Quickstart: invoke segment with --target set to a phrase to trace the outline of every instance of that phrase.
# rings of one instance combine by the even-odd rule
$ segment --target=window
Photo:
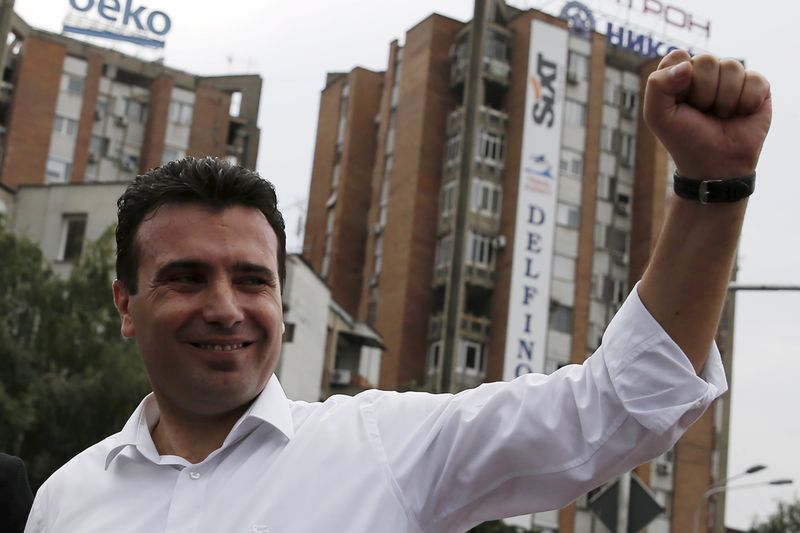
[[[609,200],[613,198],[616,192],[616,178],[599,172],[598,177],[598,190],[597,195],[599,199]]]
[[[609,226],[607,229],[607,245],[608,249],[619,254],[623,254],[627,253],[627,232],[617,228]]]
[[[572,100],[565,100],[564,107],[564,119],[566,124],[577,126],[585,126],[586,122],[586,105]]]
[[[141,102],[127,98],[126,105],[125,114],[129,120],[140,122],[146,122],[147,116],[147,105]]]
[[[485,368],[485,347],[483,344],[471,341],[463,340],[460,343],[460,366],[465,374],[472,375],[483,375]]]
[[[327,277],[329,272],[331,249],[332,251],[332,237],[334,225],[335,209],[335,202],[328,207],[326,218],[326,220],[324,254],[321,270],[322,277]]]
[[[629,116],[635,112],[637,105],[638,93],[634,90],[628,89],[623,87],[620,91],[620,103],[622,110],[626,112]]]
[[[374,267],[373,272],[375,275],[379,275],[382,269],[383,242],[383,235],[379,235],[375,238],[374,255]]]
[[[588,57],[574,51],[570,51],[568,58],[568,70],[567,72],[569,81],[574,82],[580,81],[588,79],[589,64]]]
[[[162,163],[166,163],[184,157],[185,153],[181,149],[169,146],[165,146],[162,157]]]
[[[77,132],[78,126],[78,121],[73,119],[68,118],[59,116],[55,116],[53,123],[53,129],[54,133],[62,135],[71,136],[75,136]]]
[[[609,152],[614,152],[614,135],[615,129],[609,126],[602,125],[601,129],[600,140],[600,146],[602,150]]]
[[[487,57],[503,61],[507,60],[508,54],[508,48],[506,44],[506,39],[504,35],[493,30],[488,30],[486,37],[486,49],[485,53]]]
[[[81,77],[72,74],[64,73],[62,75],[60,89],[64,92],[77,95],[82,95],[84,84],[84,79]]]
[[[473,192],[471,206],[472,211],[487,216],[494,217],[498,217],[500,213],[501,196],[502,190],[500,185],[485,180],[475,179],[473,182]]]
[[[466,263],[485,268],[492,268],[494,265],[494,246],[492,241],[492,237],[474,232],[470,230],[469,238],[469,242],[467,250]]]
[[[441,353],[442,345],[442,341],[435,341],[429,345],[429,371],[434,372],[438,369]]]
[[[572,308],[564,306],[555,302],[551,302],[550,317],[550,329],[565,333],[571,333],[572,327]]]
[[[612,80],[606,78],[604,86],[604,102],[609,105],[618,106],[620,99],[620,88],[619,84]]]
[[[72,261],[80,257],[82,252],[85,235],[87,220],[87,214],[68,214],[63,216],[62,227],[62,234],[59,259],[63,261]]]
[[[449,263],[450,259],[452,244],[452,236],[448,234],[438,238],[435,256],[435,267],[444,267]]]
[[[129,172],[137,172],[139,169],[139,159],[138,155],[132,154],[127,154],[123,153],[120,157],[120,166],[124,171]]]
[[[441,216],[448,216],[454,211],[456,198],[457,186],[457,181],[450,181],[443,186],[440,193],[440,202],[439,211]]]
[[[449,166],[457,163],[460,153],[460,149],[461,135],[457,134],[447,140],[446,147],[446,155],[445,157],[447,165]]]
[[[501,134],[490,132],[482,129],[479,136],[479,144],[478,159],[488,163],[498,165],[502,164],[504,152],[504,136]]]
[[[108,97],[104,96],[98,96],[95,105],[96,120],[107,113],[109,109],[109,101]]]
[[[45,182],[48,183],[66,183],[71,170],[71,163],[61,160],[53,158],[49,158],[46,163]]]
[[[229,115],[233,117],[237,117],[240,115],[242,100],[242,91],[235,91],[231,93],[230,100]]]
[[[334,166],[332,173],[331,184],[331,189],[336,189],[338,188],[341,170],[341,166],[338,161]]]
[[[192,122],[193,109],[193,105],[187,103],[172,101],[169,108],[169,121],[174,124],[181,125],[188,125]]]
[[[107,155],[108,151],[109,143],[109,139],[101,136],[93,135],[90,140],[89,147],[89,153],[98,156],[98,157]]]
[[[557,223],[565,227],[574,228],[578,228],[580,217],[579,208],[575,206],[559,203],[557,207]]]
[[[583,174],[583,154],[566,151],[561,153],[560,170],[562,174],[570,175],[574,177],[581,178]]]
[[[635,139],[633,135],[628,133],[620,132],[620,145],[619,154],[622,162],[629,164],[633,163],[634,149],[634,141]]]

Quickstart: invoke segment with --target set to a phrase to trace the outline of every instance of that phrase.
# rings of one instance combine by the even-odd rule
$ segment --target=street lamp
[[[706,499],[718,493],[724,492],[728,490],[733,490],[766,486],[776,486],[793,484],[793,480],[784,478],[763,482],[758,482],[730,487],[725,484],[717,485],[713,486],[706,491],[695,506],[693,520],[693,533],[698,533],[700,513],[702,506]],[[737,478],[747,474],[747,472],[733,477]],[[762,468],[756,471],[764,470]]]

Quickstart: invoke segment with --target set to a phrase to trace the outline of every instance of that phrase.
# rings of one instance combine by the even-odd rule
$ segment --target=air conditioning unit
[[[613,257],[616,262],[621,265],[627,265],[628,263],[628,257],[627,253],[616,251],[613,252]]]
[[[91,164],[96,164],[98,163],[100,158],[99,154],[93,152],[89,152],[88,157],[88,163]]]
[[[128,172],[135,172],[138,170],[135,161],[129,159],[125,159],[120,162],[120,167],[124,170]]]
[[[664,477],[672,475],[672,465],[665,463],[657,463],[656,466],[656,474],[659,476],[664,476]]]
[[[330,383],[332,385],[350,385],[352,377],[351,371],[346,369],[335,369],[331,372]]]
[[[127,127],[129,122],[128,123],[128,118],[124,116],[119,116],[115,118],[115,124],[120,127]]]
[[[382,232],[384,228],[382,224],[378,222],[379,223],[374,223],[372,227],[373,233],[377,235],[381,233],[383,233]]]

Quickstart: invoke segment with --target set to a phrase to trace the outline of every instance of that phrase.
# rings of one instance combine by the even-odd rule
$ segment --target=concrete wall
[[[287,258],[287,275],[283,295],[285,312],[284,321],[287,325],[292,324],[294,328],[292,339],[282,345],[281,360],[276,372],[288,397],[296,400],[315,401],[319,400],[326,343],[326,334],[330,302],[330,292],[325,284],[299,256],[290,254]]]
[[[39,245],[45,258],[50,262],[57,273],[68,276],[73,263],[60,260],[64,234],[64,216],[72,214],[86,214],[87,220],[84,243],[97,240],[110,225],[116,224],[116,201],[127,185],[123,183],[84,184],[33,186],[20,186],[12,211],[10,228],[17,234],[25,237]]]

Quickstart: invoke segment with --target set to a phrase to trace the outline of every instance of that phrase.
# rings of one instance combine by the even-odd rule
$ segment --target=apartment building
[[[472,20],[464,22],[433,13],[407,31],[402,45],[396,39],[389,46],[387,67],[381,73],[359,68],[329,75],[322,93],[303,254],[348,312],[374,327],[384,341],[379,386],[388,389],[411,387],[450,392],[532,371],[549,373],[564,365],[583,362],[600,344],[603,330],[643,272],[652,251],[670,197],[672,165],[668,155],[642,122],[641,99],[648,74],[657,67],[661,44],[622,28],[604,36],[559,16],[531,9],[522,11],[498,0],[476,0]],[[666,455],[634,472],[665,510],[647,527],[650,533],[690,531],[693,510],[708,485],[725,478],[729,405],[725,397]],[[566,508],[516,522],[550,531],[583,533],[607,531],[588,508],[589,496]],[[723,531],[724,500],[718,500],[702,515],[708,531]],[[732,301],[718,339],[728,368],[731,364]]]

